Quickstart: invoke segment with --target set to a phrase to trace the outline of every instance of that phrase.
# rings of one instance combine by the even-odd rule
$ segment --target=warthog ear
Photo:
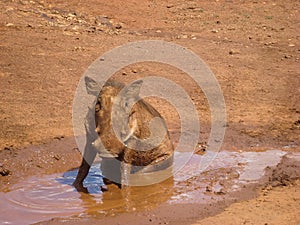
[[[126,97],[126,99],[129,99],[138,97],[140,92],[140,89],[142,85],[143,81],[142,80],[138,80],[134,82],[127,87],[125,88],[124,93]]]
[[[84,79],[85,79],[86,89],[88,94],[98,96],[100,89],[99,85],[96,81],[91,78],[86,76]]]

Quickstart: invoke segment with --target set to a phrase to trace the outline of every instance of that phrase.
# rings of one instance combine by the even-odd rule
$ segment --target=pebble
[[[218,195],[223,195],[227,193],[225,190],[226,189],[221,188],[223,189],[220,189],[219,191],[213,192]]]
[[[63,139],[65,137],[62,135],[60,136],[55,136],[54,139],[59,140]]]
[[[12,23],[8,23],[7,22],[6,27],[11,27],[15,25]]]
[[[4,147],[4,151],[5,150],[11,151],[11,148],[9,147]]]
[[[73,36],[73,32],[68,31],[64,31],[63,34],[67,36]]]
[[[61,159],[61,156],[59,154],[55,154],[53,157],[54,159],[59,160]]]
[[[284,58],[287,59],[292,58],[292,56],[290,55],[286,55],[288,54],[284,55]]]
[[[181,38],[186,39],[188,38],[188,35],[182,35]]]
[[[230,51],[229,49],[229,54],[232,55],[236,54],[240,54],[241,53],[237,50],[235,50],[231,49]]]
[[[165,7],[170,8],[174,7],[174,5],[168,5]]]
[[[6,10],[6,12],[13,11],[15,9],[11,7],[8,7]]]
[[[66,16],[70,17],[74,17],[77,16],[73,14],[75,13],[68,13],[68,15]]]
[[[8,169],[1,168],[0,171],[0,175],[3,176],[7,176],[11,174],[11,171],[7,170]]]
[[[210,186],[206,186],[206,192],[212,192],[212,187]]]
[[[120,24],[118,24],[114,27],[117,29],[121,29],[122,27],[122,25]]]

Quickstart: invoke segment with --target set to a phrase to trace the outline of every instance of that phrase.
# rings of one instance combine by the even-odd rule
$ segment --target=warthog
[[[85,77],[86,88],[88,93],[97,96],[95,108],[91,108],[87,114],[85,126],[87,135],[84,156],[76,178],[73,184],[78,191],[88,191],[83,185],[83,181],[86,177],[97,153],[102,157],[101,168],[105,184],[115,183],[121,185],[130,185],[126,179],[128,174],[143,173],[164,170],[172,166],[174,149],[164,120],[159,113],[148,103],[140,98],[139,94],[142,83],[141,79],[126,87],[122,84],[114,81],[108,81],[103,87],[99,93],[100,88],[97,82],[88,77]],[[107,190],[106,184],[101,187],[103,191]]]

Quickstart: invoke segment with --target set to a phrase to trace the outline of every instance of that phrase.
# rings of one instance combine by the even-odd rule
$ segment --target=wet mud
[[[102,177],[100,169],[100,162],[94,163],[84,184],[88,189],[90,193],[77,193],[71,185],[77,175],[77,169],[66,172],[49,175],[30,177],[14,185],[6,192],[0,192],[0,212],[2,224],[30,224],[38,222],[42,224],[55,224],[59,223],[70,224],[93,220],[105,221],[113,224],[114,221],[124,221],[119,218],[125,215],[127,222],[144,212],[171,211],[175,208],[179,212],[168,216],[164,220],[155,222],[174,221],[180,221],[183,215],[190,217],[198,207],[198,215],[213,207],[210,213],[215,213],[231,203],[255,196],[259,188],[269,185],[276,186],[285,185],[300,177],[300,153],[289,153],[279,150],[270,150],[261,152],[239,152],[221,151],[207,169],[201,173],[199,169],[199,163],[204,156],[194,154],[184,168],[179,171],[174,171],[174,176],[159,184],[141,187],[129,187],[122,190],[113,185],[109,186],[110,191],[102,193],[100,189],[102,182]],[[141,218],[142,224],[150,223],[154,220],[146,216]],[[176,152],[175,157],[175,162],[185,157],[184,153]],[[177,207],[181,205],[185,207]]]

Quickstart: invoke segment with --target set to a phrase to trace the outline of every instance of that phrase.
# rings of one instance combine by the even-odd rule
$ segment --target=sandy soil
[[[0,170],[0,190],[7,191],[11,185],[29,176],[62,172],[78,166],[81,158],[72,137],[72,102],[77,83],[89,65],[103,53],[113,48],[131,41],[152,39],[170,41],[186,47],[196,53],[209,65],[219,82],[225,97],[228,119],[226,134],[222,148],[227,150],[260,151],[267,149],[281,149],[286,151],[299,152],[300,121],[299,30],[299,1],[237,1],[233,0],[219,1],[189,1],[175,0],[161,1],[132,0],[125,2],[115,0],[103,2],[90,0],[84,2],[68,1],[7,1],[0,1]],[[293,186],[281,187],[265,192],[257,199],[235,204],[219,215],[205,220],[204,224],[219,224],[226,220],[236,224],[244,223],[261,224],[284,224],[284,218],[288,218],[289,224],[297,224],[297,213],[287,212],[287,208],[292,207],[300,201],[296,196],[299,182]],[[204,95],[186,75],[177,69],[155,63],[143,63],[127,67],[115,74],[115,78],[127,83],[137,78],[155,74],[171,79],[185,88],[193,100],[200,115],[201,135],[200,145],[205,145],[209,134],[210,123],[208,104]],[[178,136],[179,128],[177,115],[170,110],[170,106],[153,101],[166,119],[174,140]],[[274,211],[283,213],[281,219],[275,221],[270,215]],[[256,206],[262,198],[263,203]],[[261,220],[263,214],[266,221]],[[242,215],[238,220],[236,215]]]
[[[234,203],[223,212],[213,217],[209,217],[203,220],[200,220],[192,225],[207,225],[220,224],[220,221],[227,221],[231,224],[295,224],[295,225],[300,223],[300,219],[297,213],[300,209],[299,204],[299,195],[300,197],[299,188],[299,180],[296,184],[289,186],[284,186],[273,188],[266,189],[262,191],[258,198],[238,203]]]

